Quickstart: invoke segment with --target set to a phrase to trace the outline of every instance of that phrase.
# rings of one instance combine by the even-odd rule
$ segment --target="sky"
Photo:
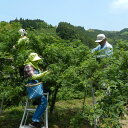
[[[127,15],[128,9],[128,0],[0,0],[0,21],[5,21],[10,22],[8,21],[21,18],[28,19],[39,19],[43,20],[49,24],[56,26],[61,22],[67,22],[75,26],[80,26],[85,28],[86,30],[91,29],[109,30],[114,31],[119,31],[125,28],[128,28],[128,13]]]

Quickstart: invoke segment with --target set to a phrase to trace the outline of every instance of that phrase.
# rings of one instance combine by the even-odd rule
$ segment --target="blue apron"
[[[28,98],[30,99],[34,99],[42,96],[43,94],[43,84],[38,84],[38,85],[30,87],[28,86],[26,87],[27,93]],[[40,82],[37,80],[30,80],[26,83],[31,85],[36,84]],[[39,71],[37,70],[35,70],[34,74],[39,74]]]

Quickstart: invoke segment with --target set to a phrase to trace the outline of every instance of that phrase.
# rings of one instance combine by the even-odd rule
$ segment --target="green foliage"
[[[19,105],[24,99],[25,91],[24,86],[25,82],[22,75],[20,73],[20,69],[27,57],[30,52],[36,52],[43,57],[43,62],[40,63],[41,68],[44,70],[48,69],[52,71],[50,75],[43,78],[42,80],[46,86],[46,89],[50,90],[50,106],[52,111],[57,100],[79,98],[83,98],[86,91],[90,91],[93,83],[95,86],[97,100],[97,104],[95,106],[89,105],[83,105],[84,110],[82,114],[78,114],[71,121],[75,128],[78,124],[79,120],[86,118],[93,127],[94,123],[94,119],[97,118],[98,122],[98,127],[103,128],[117,128],[121,127],[119,122],[121,118],[126,112],[126,106],[128,103],[127,94],[128,96],[128,71],[127,67],[128,63],[128,45],[127,41],[118,40],[114,47],[114,55],[111,57],[102,59],[100,62],[96,61],[95,54],[91,54],[90,50],[87,46],[87,42],[92,39],[83,38],[85,32],[87,34],[83,27],[75,27],[72,25],[65,23],[60,23],[57,29],[57,33],[60,37],[56,36],[55,29],[48,27],[44,31],[43,24],[40,30],[31,29],[33,30],[28,29],[28,36],[30,41],[28,47],[23,46],[23,47],[18,49],[13,47],[16,45],[19,38],[18,30],[21,28],[21,24],[14,22],[8,23],[4,22],[0,22],[0,63],[1,61],[0,70],[0,94],[1,94],[0,98],[4,97],[4,103],[5,107],[9,107],[9,105]],[[91,96],[89,92],[86,92],[87,96]],[[82,42],[87,41],[85,44]]]
[[[94,46],[93,44],[93,40],[91,38],[89,33],[82,27],[78,26],[79,27],[74,26],[69,23],[64,22],[60,22],[58,25],[57,30],[56,28],[57,35],[63,39],[72,41],[73,40],[79,40],[89,47],[93,47]]]
[[[22,24],[22,28],[26,29],[30,28],[28,29],[35,29],[48,28],[52,28],[52,25],[48,25],[45,21],[38,19],[32,20],[28,19],[24,19],[20,18],[19,20],[17,19],[10,21],[10,23],[17,22],[21,24]]]
[[[77,39],[77,35],[75,31],[74,26],[69,23],[64,22],[60,22],[58,25],[57,29],[56,30],[56,31],[61,38],[64,39],[70,40]]]
[[[74,118],[71,119],[71,122],[70,122],[73,127],[74,128],[79,128],[77,127],[81,128],[83,124],[85,118],[83,114],[79,113],[77,114],[76,114]]]

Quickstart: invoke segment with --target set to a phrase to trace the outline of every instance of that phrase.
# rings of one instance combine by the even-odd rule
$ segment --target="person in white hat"
[[[19,32],[21,35],[21,36],[25,36],[27,33],[25,29],[20,29]]]
[[[17,32],[21,35],[17,42],[13,47],[14,49],[21,50],[25,48],[27,49],[29,44],[29,38],[27,37],[27,33],[25,29],[21,29]]]
[[[103,58],[109,56],[111,56],[113,53],[113,46],[112,45],[108,43],[106,36],[103,34],[99,34],[98,33],[97,38],[95,42],[100,44],[95,48],[92,50],[92,54],[93,53],[97,51],[99,51],[99,54],[95,57],[99,58]]]
[[[113,54],[113,46],[112,45],[108,43],[106,36],[103,34],[98,34],[97,37],[98,38],[94,41],[99,44],[97,47],[92,50],[92,53],[97,52],[96,59],[96,60],[100,62],[102,58],[109,57]],[[98,87],[99,86],[98,81],[93,81],[92,87],[93,86],[94,87]],[[106,95],[107,94],[109,90],[105,87],[106,85],[106,83],[103,83],[102,89],[108,90],[106,91]],[[93,100],[94,98],[94,93],[93,95]]]
[[[21,29],[17,32],[19,32],[21,36],[19,40],[18,41],[17,46],[19,47],[24,46],[25,47],[29,42],[29,38],[27,37],[27,33],[25,29]]]

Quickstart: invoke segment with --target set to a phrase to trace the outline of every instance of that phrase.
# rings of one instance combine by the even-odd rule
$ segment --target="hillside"
[[[38,19],[32,20],[28,19],[24,19],[20,18],[19,20],[17,19],[10,21],[10,23],[17,22],[21,24],[24,29],[35,30],[40,31],[38,32],[48,33],[59,36],[63,39],[69,40],[78,39],[82,41],[83,43],[91,48],[95,47],[96,45],[94,42],[96,38],[97,35],[101,33],[105,34],[108,39],[110,43],[115,44],[119,41],[116,40],[128,40],[128,28],[125,28],[120,31],[106,31],[95,29],[93,29],[85,30],[84,27],[71,25],[71,24],[66,22],[62,22],[58,23],[58,26],[53,26],[49,24],[42,20]]]

